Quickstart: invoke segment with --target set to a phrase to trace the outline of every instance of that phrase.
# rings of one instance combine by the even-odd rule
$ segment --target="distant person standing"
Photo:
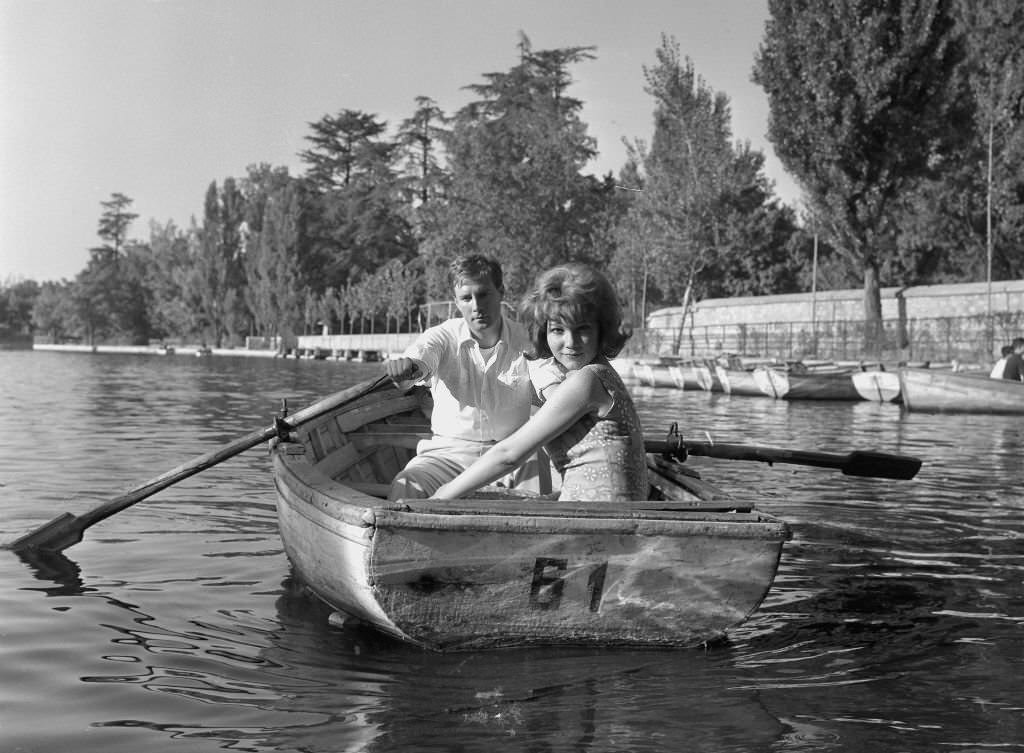
[[[1019,381],[1024,381],[1024,338],[1019,337],[1014,339],[1011,343],[1013,350],[1007,357],[1002,376],[1003,379]]]
[[[990,372],[990,378],[997,379],[1002,379],[1008,355],[1009,356],[1013,351],[1013,345],[1004,345],[1001,349],[1001,356],[995,363]]]

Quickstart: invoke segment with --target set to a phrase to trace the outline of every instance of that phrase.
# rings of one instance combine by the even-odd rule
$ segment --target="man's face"
[[[492,347],[501,333],[501,303],[503,291],[495,287],[490,277],[479,279],[460,279],[454,289],[454,296],[457,307],[469,326],[471,335],[485,347]]]

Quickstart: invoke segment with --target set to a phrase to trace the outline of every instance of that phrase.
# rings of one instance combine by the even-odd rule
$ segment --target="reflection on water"
[[[706,476],[790,522],[795,537],[785,546],[776,584],[751,621],[708,650],[667,651],[538,649],[442,655],[425,653],[364,629],[330,626],[327,611],[292,578],[277,535],[266,454],[256,449],[185,481],[94,527],[63,557],[0,557],[0,748],[39,751],[398,751],[419,750],[628,751],[1021,750],[1024,727],[1024,493],[1020,479],[1024,434],[1016,417],[911,415],[888,403],[815,404],[639,387],[634,390],[648,434],[658,435],[676,420],[688,438],[840,452],[864,448],[918,455],[926,464],[913,482],[847,477],[831,470],[701,458],[688,460]],[[19,353],[0,356],[0,541],[11,538],[65,510],[80,512],[179,463],[268,423],[283,396],[295,407],[376,374],[379,367],[322,362]]]

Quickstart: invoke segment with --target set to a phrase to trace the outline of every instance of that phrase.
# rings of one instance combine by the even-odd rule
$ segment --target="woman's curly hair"
[[[533,357],[552,357],[547,341],[548,321],[553,320],[570,324],[595,320],[598,324],[599,353],[610,359],[618,355],[631,333],[623,327],[621,307],[613,287],[605,275],[590,266],[579,263],[569,263],[552,268],[539,275],[533,287],[524,297],[520,305],[520,312],[528,327],[533,348]]]

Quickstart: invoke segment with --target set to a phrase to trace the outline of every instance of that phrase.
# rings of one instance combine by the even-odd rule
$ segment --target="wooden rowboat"
[[[281,537],[296,574],[330,607],[405,641],[435,650],[479,649],[545,644],[664,646],[694,646],[715,639],[742,622],[758,607],[773,581],[788,529],[785,523],[727,495],[679,463],[651,454],[651,500],[631,503],[566,503],[547,497],[494,489],[463,500],[385,500],[390,480],[414,453],[417,440],[428,432],[429,393],[420,387],[404,394],[391,387],[384,387],[288,431],[270,447]]]
[[[910,411],[996,413],[1024,414],[1024,382],[1002,379],[993,379],[984,374],[956,372],[938,369],[900,368],[899,375],[903,402]]]

